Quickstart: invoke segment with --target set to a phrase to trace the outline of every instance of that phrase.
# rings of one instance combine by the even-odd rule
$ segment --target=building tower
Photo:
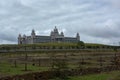
[[[54,32],[52,30],[50,35],[51,39],[51,42],[54,42],[55,37],[54,36]]]
[[[34,28],[31,33],[31,44],[35,43],[34,42],[34,39],[36,35]]]
[[[76,35],[77,42],[78,41],[80,41],[80,37],[78,32]]]
[[[61,31],[61,36],[64,37],[64,33],[62,32]]]
[[[20,33],[18,36],[18,44],[22,44],[21,38],[22,38]]]
[[[33,37],[33,39],[36,35],[34,28],[31,33],[31,37]]]
[[[25,33],[23,36],[22,42],[23,44],[27,44],[26,37]]]
[[[55,25],[54,31],[54,35],[56,36],[60,35],[59,34],[58,30]]]

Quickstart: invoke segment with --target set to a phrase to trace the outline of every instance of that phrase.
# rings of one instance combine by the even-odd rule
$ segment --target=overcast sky
[[[87,43],[93,43],[112,44],[117,44],[120,40],[120,0],[0,0],[0,44],[10,44],[17,43],[17,38],[19,33],[29,35],[31,34],[31,30],[34,29],[38,35],[49,35],[51,30],[56,26],[61,31],[63,31],[65,36],[72,36],[72,37],[76,36],[77,31],[80,34],[81,40]]]

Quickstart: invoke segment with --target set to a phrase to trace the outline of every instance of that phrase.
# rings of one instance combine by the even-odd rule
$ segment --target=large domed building
[[[48,36],[36,35],[35,30],[32,30],[31,35],[30,36],[26,36],[26,35],[21,36],[21,34],[19,34],[18,39],[18,44],[28,44],[41,43],[54,42],[74,42],[72,43],[80,41],[80,37],[78,32],[75,37],[65,37],[63,32],[59,33],[58,29],[55,27],[53,31],[51,31],[50,36]]]

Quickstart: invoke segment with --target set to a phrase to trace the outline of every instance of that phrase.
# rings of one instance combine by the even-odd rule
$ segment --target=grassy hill
[[[84,49],[82,48],[87,49],[109,49],[120,48],[119,46],[114,46],[102,44],[90,43],[63,43],[59,42],[61,43],[46,43],[32,44],[18,44],[20,45],[16,44],[10,44],[0,45],[0,50],[12,50],[10,49],[14,50],[27,49],[32,50],[35,49],[33,50],[38,49]]]

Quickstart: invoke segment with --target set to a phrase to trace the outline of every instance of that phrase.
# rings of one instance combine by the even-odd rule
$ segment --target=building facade
[[[31,35],[30,36],[26,36],[26,35],[21,36],[21,34],[19,34],[18,39],[18,44],[28,44],[41,43],[54,42],[74,42],[72,43],[80,41],[80,37],[78,32],[76,35],[76,37],[65,37],[63,32],[59,33],[58,29],[55,27],[53,31],[51,31],[50,36],[46,36],[36,35],[35,30],[32,30]]]

